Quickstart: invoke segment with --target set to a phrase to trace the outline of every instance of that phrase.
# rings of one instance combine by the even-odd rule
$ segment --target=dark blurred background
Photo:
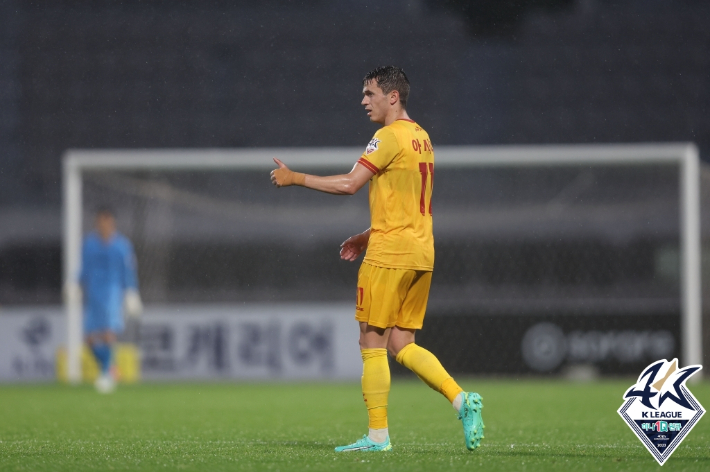
[[[699,0],[532,0],[395,0],[384,2],[360,0],[166,1],[0,0],[0,303],[55,302],[59,300],[61,155],[67,148],[134,148],[364,145],[374,130],[360,108],[360,78],[374,66],[395,62],[406,70],[412,82],[411,115],[428,129],[435,144],[504,144],[687,141],[697,142],[704,160],[710,151],[710,3]]]
[[[412,84],[409,114],[428,130],[435,145],[679,142],[696,142],[703,160],[710,159],[710,2],[698,0],[528,0],[393,0],[385,2],[358,0],[167,1],[0,0],[0,305],[59,303],[61,278],[61,156],[66,149],[201,148],[364,146],[375,130],[360,107],[361,77],[377,65],[394,64],[404,67]],[[486,256],[497,267],[508,259],[532,268],[532,280],[551,272],[564,284],[577,284],[578,266],[594,264],[594,244],[621,261],[620,276],[652,291],[657,277],[658,244],[678,245],[676,240],[662,235],[654,240],[640,239],[609,246],[607,241],[566,242],[557,260],[544,256],[550,247],[478,241],[475,267],[486,279]],[[444,261],[466,251],[454,245],[439,252]],[[172,274],[184,274],[191,261],[183,259]],[[184,294],[185,281],[178,278],[175,294]],[[338,268],[342,281],[353,275]],[[666,184],[663,192],[677,192]]]

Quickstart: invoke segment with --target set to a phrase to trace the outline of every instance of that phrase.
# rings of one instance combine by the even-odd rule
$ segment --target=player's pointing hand
[[[278,168],[271,171],[271,183],[277,187],[281,187],[293,185],[298,185],[303,186],[305,182],[305,174],[294,172],[289,169],[283,162],[276,158],[273,158],[274,162],[277,164]]]

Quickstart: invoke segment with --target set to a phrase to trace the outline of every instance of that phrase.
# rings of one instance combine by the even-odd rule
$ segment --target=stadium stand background
[[[64,0],[27,2],[4,0],[0,2],[0,147],[3,151],[0,173],[0,304],[58,303],[60,296],[60,157],[67,148],[138,148],[326,146],[364,145],[374,131],[359,107],[359,78],[374,65],[396,62],[406,69],[414,85],[409,112],[428,129],[436,144],[515,144],[692,141],[698,144],[703,160],[710,158],[710,30],[710,6],[704,1],[604,0],[512,2],[467,2],[451,0],[372,2],[356,0],[331,2],[270,0],[257,3],[220,1],[186,2],[157,1],[125,2]],[[499,247],[497,260],[539,253],[539,249]],[[615,248],[627,254],[639,254],[641,273],[647,248]]]

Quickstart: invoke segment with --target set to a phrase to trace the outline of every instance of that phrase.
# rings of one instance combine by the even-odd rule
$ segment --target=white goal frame
[[[699,159],[697,147],[691,143],[674,144],[568,145],[514,146],[440,146],[436,148],[436,168],[467,166],[495,167],[561,165],[618,165],[677,164],[680,168],[680,199],[681,323],[682,365],[702,364],[701,261],[700,190]],[[76,280],[81,265],[82,225],[82,172],[92,170],[144,170],[212,170],[227,169],[262,170],[266,173],[275,167],[271,158],[276,155],[295,168],[303,166],[343,166],[344,170],[350,168],[361,154],[362,148],[258,148],[254,149],[132,150],[67,150],[63,159],[63,284]],[[68,378],[71,383],[78,383],[81,379],[80,356],[83,336],[81,302],[66,296],[65,309],[67,321]]]

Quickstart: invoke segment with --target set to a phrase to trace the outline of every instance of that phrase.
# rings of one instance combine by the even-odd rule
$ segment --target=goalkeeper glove
[[[129,289],[125,291],[124,300],[124,307],[125,311],[129,316],[136,317],[142,313],[143,309],[143,305],[139,294],[136,289]]]

